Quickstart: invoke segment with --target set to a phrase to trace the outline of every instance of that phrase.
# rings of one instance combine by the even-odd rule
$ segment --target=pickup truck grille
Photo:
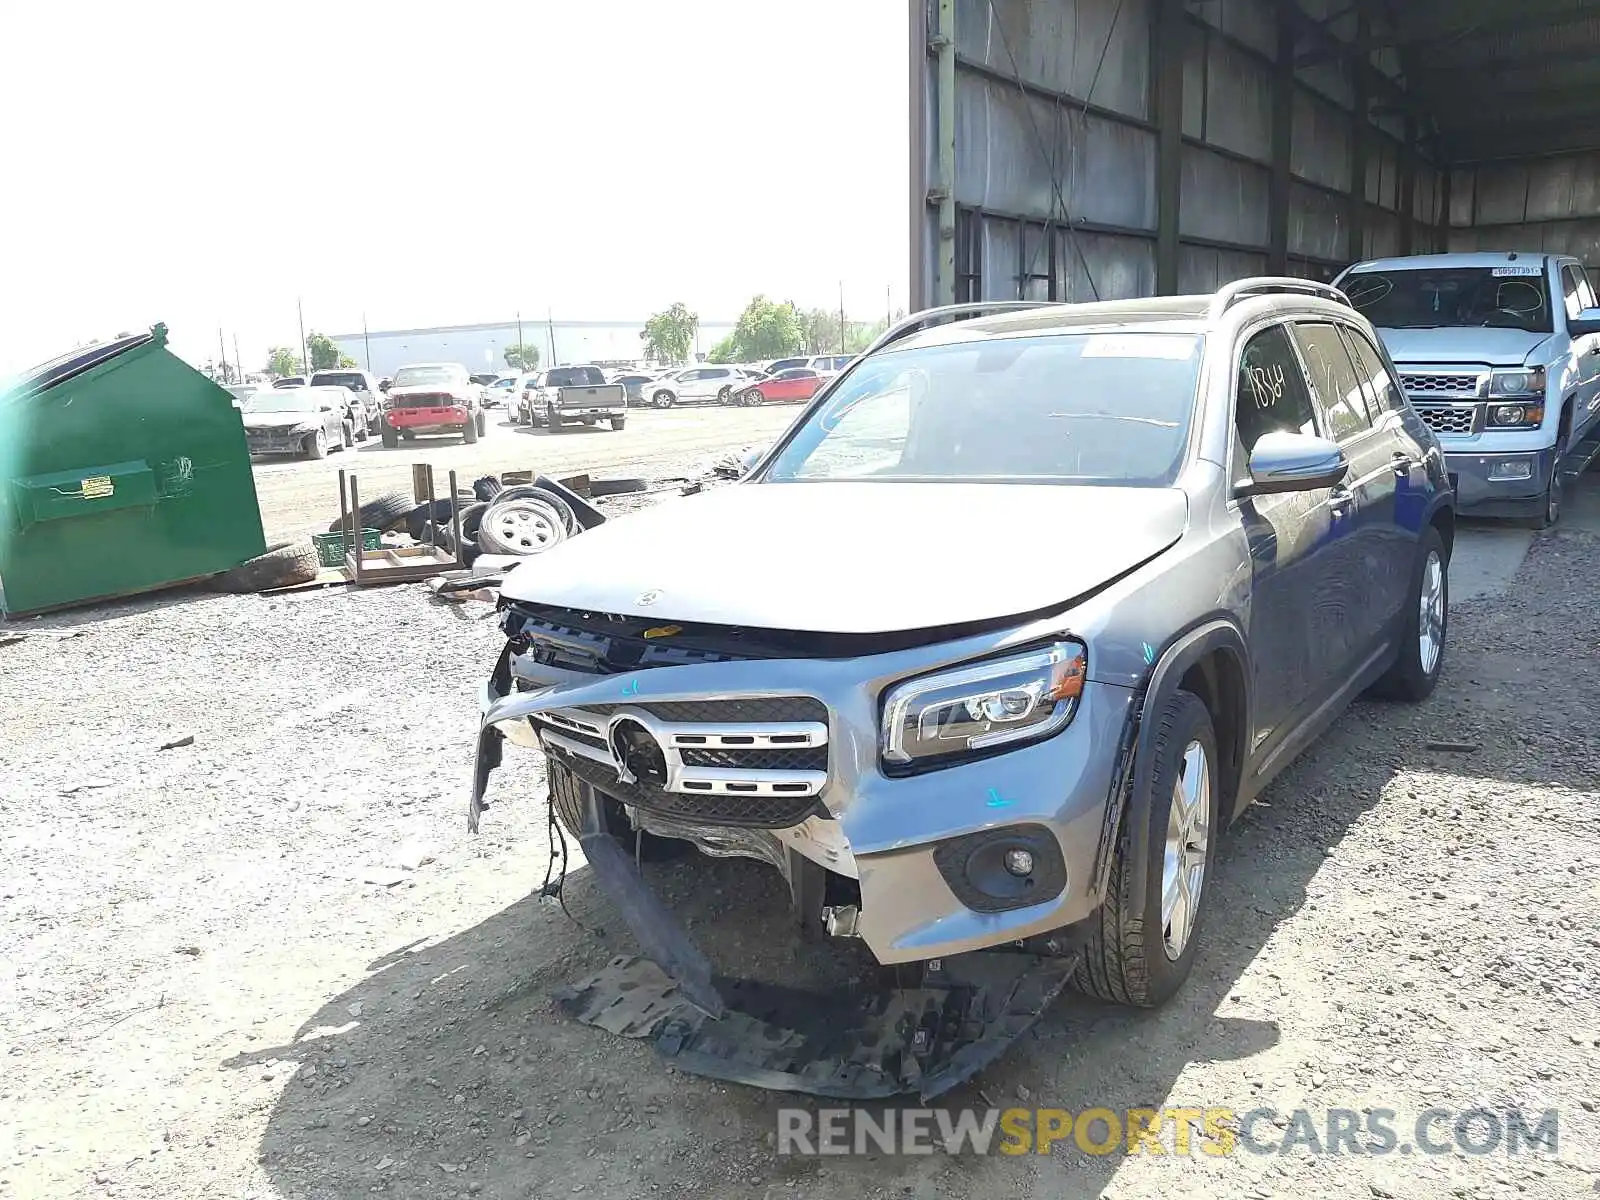
[[[1479,408],[1478,404],[1437,404],[1415,403],[1414,407],[1425,423],[1435,434],[1454,435],[1469,435],[1476,431]]]
[[[597,705],[544,711],[533,716],[548,752],[574,775],[625,804],[690,823],[753,828],[787,828],[825,811],[816,798],[827,780],[829,763],[827,708],[808,697],[763,697]],[[634,778],[623,781],[612,744],[625,738],[632,737],[627,763]],[[612,729],[612,718],[623,711],[634,717]]]
[[[1450,397],[1473,398],[1477,397],[1481,376],[1477,373],[1448,372],[1444,373],[1401,373],[1402,386],[1408,397],[1446,398]]]

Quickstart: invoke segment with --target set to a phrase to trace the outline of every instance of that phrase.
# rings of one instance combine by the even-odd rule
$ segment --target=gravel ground
[[[1420,708],[1359,704],[1249,812],[1223,846],[1207,940],[1188,988],[1163,1012],[1133,1015],[1071,998],[949,1105],[1259,1108],[1395,1108],[1403,1122],[1429,1106],[1559,1109],[1557,1155],[1093,1157],[1060,1145],[1050,1157],[780,1157],[772,1145],[778,1097],[679,1075],[650,1051],[560,1018],[549,993],[629,947],[606,902],[580,869],[567,889],[573,919],[531,897],[547,861],[539,769],[527,753],[508,753],[481,837],[463,832],[478,684],[499,644],[486,604],[443,605],[418,586],[263,597],[178,594],[24,623],[25,639],[0,648],[7,735],[0,747],[0,1017],[9,1065],[0,1086],[0,1196],[217,1197],[479,1196],[1036,1197],[1582,1196],[1600,1181],[1600,1013],[1593,965],[1600,938],[1596,644],[1600,538],[1566,532],[1538,539],[1510,596],[1457,606],[1440,692]],[[715,959],[773,979],[794,971],[777,877],[752,864],[691,859],[653,872]],[[1472,753],[1427,751],[1433,739],[1474,744]]]

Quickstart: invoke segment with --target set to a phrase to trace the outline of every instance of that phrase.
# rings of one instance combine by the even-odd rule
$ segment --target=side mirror
[[[1600,333],[1600,308],[1584,309],[1577,318],[1568,320],[1567,325],[1569,336],[1577,337]]]
[[[739,463],[739,478],[748,475],[762,455],[764,451],[757,449],[752,449],[742,456]]]
[[[1309,491],[1335,486],[1348,475],[1349,463],[1343,451],[1336,443],[1318,436],[1274,430],[1261,436],[1251,453],[1248,466],[1251,480],[1241,489],[1243,494],[1262,495]]]

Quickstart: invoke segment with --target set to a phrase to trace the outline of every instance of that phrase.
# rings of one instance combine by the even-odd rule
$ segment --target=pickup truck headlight
[[[887,773],[904,773],[964,761],[1048,738],[1066,726],[1075,712],[1086,674],[1086,650],[1079,642],[1063,641],[1041,649],[961,667],[900,683],[887,692],[884,705],[881,751]]]
[[[1491,374],[1488,394],[1492,397],[1529,396],[1543,397],[1546,386],[1546,370],[1542,367],[1497,371]]]

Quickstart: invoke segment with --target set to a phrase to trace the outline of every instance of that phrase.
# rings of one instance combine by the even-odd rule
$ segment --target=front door
[[[1251,597],[1248,632],[1253,676],[1252,750],[1265,755],[1322,699],[1332,679],[1330,648],[1319,634],[1330,621],[1321,606],[1328,592],[1349,514],[1329,487],[1306,491],[1243,497],[1236,504],[1251,556]],[[1318,434],[1309,387],[1286,328],[1274,324],[1250,336],[1240,351],[1235,404],[1236,447],[1230,474],[1235,483],[1248,482],[1248,456],[1261,436],[1274,431]]]

